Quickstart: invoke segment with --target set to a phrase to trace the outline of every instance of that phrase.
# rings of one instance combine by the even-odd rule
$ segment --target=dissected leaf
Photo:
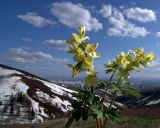
[[[82,115],[81,110],[77,109],[79,110],[75,110],[73,114],[76,121],[76,122],[79,121]]]
[[[82,118],[85,122],[88,118],[88,109],[86,108],[82,108]]]

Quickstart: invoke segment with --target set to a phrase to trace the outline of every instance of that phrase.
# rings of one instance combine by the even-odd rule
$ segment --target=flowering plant
[[[63,128],[69,128],[74,120],[78,121],[82,118],[84,121],[88,119],[89,116],[93,117],[96,121],[96,128],[105,128],[106,122],[107,120],[111,121],[115,121],[119,116],[118,112],[118,108],[114,106],[115,100],[115,95],[130,94],[135,96],[139,96],[139,93],[135,90],[128,87],[129,83],[126,81],[129,77],[131,71],[139,71],[143,68],[150,64],[155,58],[154,53],[145,53],[143,48],[139,48],[132,51],[131,50],[127,53],[121,52],[116,58],[111,61],[106,62],[104,65],[106,69],[106,74],[110,76],[109,80],[104,81],[100,81],[97,77],[97,73],[94,69],[94,59],[100,58],[100,54],[96,52],[98,44],[94,44],[88,43],[89,37],[85,36],[86,30],[83,26],[78,29],[78,33],[73,33],[71,39],[69,39],[65,42],[70,46],[68,53],[73,54],[73,60],[77,63],[67,65],[72,71],[72,77],[76,77],[80,72],[86,72],[85,83],[86,87],[79,89],[77,93],[73,93],[73,96],[77,99],[72,102],[73,111],[71,115],[68,119]],[[104,90],[103,94],[99,95],[95,95],[95,91],[98,87]]]

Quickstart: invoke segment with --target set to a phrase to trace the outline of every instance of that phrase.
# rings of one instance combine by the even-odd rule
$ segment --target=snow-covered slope
[[[73,99],[71,94],[73,91],[57,85],[51,82],[38,77],[26,72],[19,70],[3,65],[0,64],[0,122],[6,123],[19,122],[17,123],[34,122],[42,122],[46,119],[51,119],[56,117],[60,117],[65,115],[70,111],[72,110],[71,105],[71,103],[70,103]]]
[[[148,90],[144,92],[140,92],[141,96],[139,97],[135,97],[128,95],[122,96],[117,98],[117,101],[122,103],[126,105],[126,106],[135,107],[155,107],[160,106],[160,89],[155,89],[157,90]]]

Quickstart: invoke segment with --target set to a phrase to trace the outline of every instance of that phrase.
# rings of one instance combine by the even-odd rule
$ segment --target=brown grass
[[[124,117],[126,118],[123,118],[116,123],[114,124],[112,124],[108,122],[106,127],[104,128],[160,128],[160,119],[151,119],[130,117],[131,118]],[[63,128],[63,124],[65,123],[66,119],[67,118],[61,118],[59,119],[51,120],[40,124],[26,125],[14,124],[16,125],[0,125],[0,128]],[[77,122],[74,122],[71,128],[95,128],[95,120],[92,119],[88,119],[90,120],[84,122],[83,120],[82,122],[82,120],[76,123]]]

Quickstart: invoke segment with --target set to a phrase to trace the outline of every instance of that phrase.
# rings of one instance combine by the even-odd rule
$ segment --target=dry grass
[[[106,127],[107,128],[160,128],[160,119],[155,119],[139,118],[132,117],[128,118],[127,117],[123,118],[116,123],[117,124],[112,124],[108,123]],[[29,125],[6,125],[4,126],[5,125],[0,125],[0,128],[63,128],[63,124],[65,123],[66,119],[67,118],[62,118],[58,119],[52,120],[39,124]],[[95,121],[93,119],[89,119],[89,120],[85,122],[83,121],[79,121],[78,123],[74,122],[71,128],[95,128]]]

